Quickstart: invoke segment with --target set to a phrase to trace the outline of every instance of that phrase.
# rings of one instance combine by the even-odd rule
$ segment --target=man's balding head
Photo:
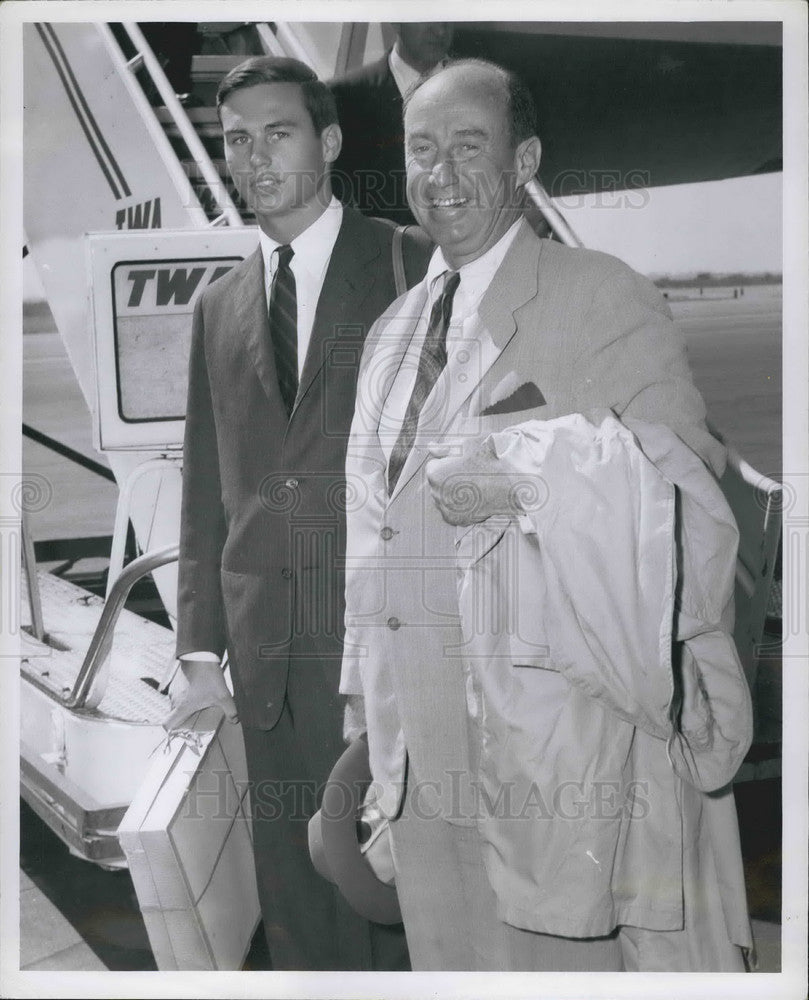
[[[419,83],[408,95],[405,107],[405,137],[409,204],[423,228],[439,244],[451,268],[458,268],[487,252],[522,214],[524,185],[534,176],[539,166],[540,144],[533,130],[533,104],[527,91],[511,74],[493,64],[475,60],[455,61]]]
[[[403,97],[405,110],[414,95],[429,82],[446,73],[457,80],[459,86],[469,88],[488,85],[502,97],[504,111],[508,118],[510,137],[514,146],[527,139],[538,134],[535,104],[530,91],[515,74],[493,63],[478,59],[450,60],[433,73],[418,80]]]

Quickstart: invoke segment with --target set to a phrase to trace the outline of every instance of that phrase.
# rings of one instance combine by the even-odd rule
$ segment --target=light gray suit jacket
[[[458,442],[533,418],[549,419],[572,413],[607,409],[649,423],[667,425],[719,475],[724,465],[724,450],[704,427],[705,407],[688,370],[683,340],[662,297],[649,282],[613,257],[538,239],[524,222],[484,296],[463,351],[453,353],[427,405],[434,417],[431,426],[421,427],[393,494],[388,497],[385,476],[386,457],[380,438],[386,397],[428,298],[425,281],[396,301],[372,329],[364,350],[347,459],[349,492],[346,588],[346,638],[341,680],[343,694],[364,695],[372,773],[384,790],[381,807],[391,817],[399,810],[407,762],[409,783],[419,782],[423,809],[457,823],[473,823],[474,806],[470,784],[479,751],[469,725],[456,585],[456,541],[461,531],[444,522],[432,500],[425,472],[429,441]],[[537,405],[513,410],[509,397],[519,406],[527,384]],[[498,402],[500,413],[481,415]]]

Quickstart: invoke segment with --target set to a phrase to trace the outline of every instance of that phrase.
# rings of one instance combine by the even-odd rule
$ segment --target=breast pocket
[[[531,420],[544,420],[549,418],[548,407],[543,405],[501,413],[474,416],[470,416],[469,420],[475,428],[475,432],[484,437],[491,433],[498,432]]]

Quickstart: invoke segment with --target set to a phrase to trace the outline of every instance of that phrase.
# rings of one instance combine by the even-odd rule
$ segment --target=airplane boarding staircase
[[[21,631],[22,710],[21,795],[75,854],[111,868],[126,864],[115,832],[146,771],[150,757],[165,735],[161,724],[171,708],[165,685],[173,670],[173,631],[123,608],[131,587],[143,575],[152,574],[170,618],[174,615],[180,490],[180,440],[175,439],[106,453],[121,488],[105,600],[56,575],[36,570],[31,532],[24,532]],[[192,109],[193,124],[176,97],[157,58],[135,23],[114,32],[106,24],[28,24],[25,29],[25,241],[44,286],[48,303],[90,412],[98,419],[97,371],[90,298],[87,294],[86,233],[93,231],[240,227],[255,221],[240,214],[223,182],[224,162],[214,163],[205,148],[218,128],[212,108]],[[218,74],[245,57],[223,55],[198,58],[195,76]],[[124,568],[124,553],[130,520],[142,555]],[[146,86],[162,103],[154,108],[146,97]],[[46,149],[62,149],[59,157],[43,155]]]
[[[115,831],[164,735],[161,723],[171,709],[166,687],[174,672],[172,630],[134,615],[122,606],[130,589],[142,575],[151,574],[171,622],[176,613],[176,563],[180,513],[182,418],[160,423],[147,419],[129,425],[123,438],[108,446],[105,396],[149,393],[149,370],[128,389],[125,360],[106,317],[98,317],[89,285],[89,233],[131,233],[133,253],[150,231],[205,231],[214,247],[230,232],[244,232],[240,247],[257,245],[255,219],[238,200],[225,167],[214,97],[220,77],[250,54],[292,55],[307,62],[324,78],[333,77],[364,56],[368,25],[344,24],[335,38],[334,25],[205,23],[209,51],[194,57],[192,73],[198,106],[185,108],[168,80],[160,59],[136,23],[32,23],[24,26],[24,246],[34,262],[52,314],[93,421],[96,447],[105,453],[120,489],[107,578],[106,602],[66,580],[37,570],[31,533],[23,531],[23,605],[21,621],[22,718],[22,796],[75,854],[109,867],[125,865]],[[176,359],[163,392],[181,415],[184,408],[186,343],[171,346]],[[166,357],[143,350],[140,361],[153,366],[154,382],[166,378]],[[130,524],[142,555],[124,567]],[[112,388],[105,382],[104,357],[113,359]],[[235,36],[238,51],[227,51]]]

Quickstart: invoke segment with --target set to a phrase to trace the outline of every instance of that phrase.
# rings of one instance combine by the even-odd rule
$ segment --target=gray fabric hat
[[[368,920],[382,924],[399,924],[402,920],[395,886],[379,880],[366,855],[366,850],[385,836],[387,820],[383,820],[361,844],[359,819],[366,791],[371,782],[367,741],[359,739],[350,744],[335,764],[325,789],[320,810],[309,820],[308,833],[310,855],[315,868],[323,877],[336,884],[352,907]]]

